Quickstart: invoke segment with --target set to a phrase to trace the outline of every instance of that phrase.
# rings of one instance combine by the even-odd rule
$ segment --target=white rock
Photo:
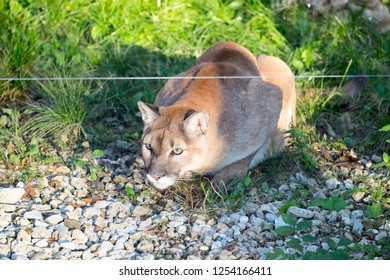
[[[26,244],[30,243],[31,241],[31,235],[26,232],[26,231],[22,229],[18,232],[17,239],[18,240]]]
[[[112,204],[112,202],[110,201],[103,200],[99,201],[95,202],[96,203],[92,206],[95,208],[100,209],[104,209],[108,207],[108,206]]]
[[[378,163],[382,162],[382,157],[375,155],[373,155],[371,159],[373,163]]]
[[[143,231],[148,229],[152,224],[152,220],[153,219],[150,218],[146,219],[147,220],[141,222],[139,225],[139,230]]]
[[[388,237],[388,233],[383,231],[379,233],[375,236],[375,241],[378,241],[384,238]]]
[[[62,174],[68,174],[72,171],[66,166],[61,166],[56,169],[57,173]]]
[[[99,216],[103,213],[102,212],[100,209],[93,207],[86,207],[83,212],[83,216],[86,218],[93,218],[95,216]]]
[[[354,210],[353,212],[352,210],[351,217],[353,219],[359,219],[363,217],[363,211],[361,210]]]
[[[326,179],[326,183],[325,181],[328,190],[333,190],[337,188],[340,183],[336,178],[332,178],[327,180]]]
[[[185,225],[181,225],[176,228],[178,234],[183,235],[185,235],[187,232],[187,227]]]
[[[11,220],[10,216],[11,215],[3,213],[5,214],[0,214],[0,228],[4,228],[8,226],[10,224]]]
[[[34,244],[34,246],[41,248],[46,248],[48,245],[48,243],[46,239],[41,239],[37,240]]]
[[[261,227],[262,225],[265,221],[263,219],[259,218],[254,215],[251,215],[250,219],[250,223],[255,227]]]
[[[147,240],[142,240],[137,246],[137,250],[141,252],[142,253],[152,253],[154,249],[154,247],[153,243]]]
[[[43,217],[40,211],[38,210],[32,210],[30,211],[29,211],[24,214],[24,218],[38,220],[43,220]]]
[[[24,252],[16,252],[12,254],[11,259],[14,260],[28,260],[27,254]]]
[[[266,204],[261,205],[260,209],[264,212],[266,212],[276,214],[280,211],[279,210],[277,207],[270,203]]]
[[[363,229],[363,225],[361,221],[356,219],[356,220],[353,221],[353,226],[352,231],[355,232],[362,233]]]
[[[151,214],[152,212],[152,210],[148,208],[141,206],[136,206],[133,211],[133,215],[137,217],[146,216]]]
[[[290,214],[291,214],[297,217],[309,219],[313,217],[314,215],[313,211],[305,209],[300,208],[295,206],[292,206],[288,208],[287,213]]]
[[[355,202],[359,202],[364,198],[365,194],[364,192],[356,192],[352,194],[352,197]]]
[[[71,237],[77,241],[78,242],[82,243],[86,243],[88,240],[88,238],[81,230],[77,229],[73,229],[71,233]]]
[[[86,188],[88,187],[86,183],[86,179],[84,178],[72,177],[70,180],[71,187],[72,186],[78,188],[76,189]]]
[[[270,223],[274,223],[277,218],[277,215],[272,213],[266,213],[265,216],[265,220]]]
[[[291,226],[285,222],[282,217],[283,216],[279,216],[275,219],[274,224],[275,222],[275,229],[276,229],[282,226]]]
[[[59,214],[56,214],[52,215],[46,218],[45,221],[47,223],[50,225],[56,225],[64,220],[64,218]]]
[[[37,239],[44,238],[49,238],[50,236],[50,234],[48,230],[44,227],[34,227],[32,232],[31,235],[32,238],[39,238]]]
[[[0,203],[14,204],[21,200],[21,199],[25,193],[25,190],[22,188],[0,188]]]
[[[98,255],[101,259],[101,257],[105,257],[106,256],[108,251],[112,250],[114,246],[113,245],[111,242],[107,241],[103,241],[100,245],[99,249],[98,250]]]
[[[71,250],[75,250],[76,248],[76,244],[68,240],[63,240],[65,241],[58,241],[58,243],[60,246],[61,247],[65,249]]]

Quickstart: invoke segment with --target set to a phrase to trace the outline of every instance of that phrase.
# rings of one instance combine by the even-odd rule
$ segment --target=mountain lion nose
[[[161,178],[165,176],[166,175],[160,175],[162,176],[151,174],[149,174],[151,177],[157,181]]]

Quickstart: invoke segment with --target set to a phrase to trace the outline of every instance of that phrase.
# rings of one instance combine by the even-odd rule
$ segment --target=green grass
[[[166,1],[144,0],[52,0],[2,0],[0,4],[0,77],[99,77],[172,76],[189,68],[206,49],[220,41],[233,41],[243,45],[256,55],[262,54],[278,56],[288,63],[296,75],[319,75],[390,74],[390,32],[384,34],[377,32],[375,24],[365,19],[361,13],[345,12],[315,15],[303,4],[296,3],[280,8],[272,1],[216,0],[174,0]],[[152,102],[165,80],[104,80],[100,81],[0,81],[0,166],[21,167],[22,173],[17,173],[8,181],[25,180],[38,176],[29,166],[30,162],[51,161],[52,153],[45,151],[51,144],[59,150],[79,147],[79,141],[88,140],[93,149],[103,149],[116,140],[139,141],[142,130],[140,118],[136,114],[138,101]],[[169,194],[191,207],[214,206],[234,210],[245,204],[248,186],[259,189],[260,199],[268,196],[280,200],[285,194],[276,188],[288,181],[291,174],[302,172],[319,180],[328,178],[322,173],[329,166],[317,160],[320,149],[335,151],[353,151],[370,156],[390,154],[390,131],[380,129],[390,124],[390,78],[371,78],[363,91],[348,99],[341,89],[349,78],[298,78],[297,124],[290,132],[293,138],[292,145],[288,151],[268,160],[252,171],[244,181],[235,182],[235,191],[213,190],[201,179],[191,183],[183,182]],[[373,184],[368,176],[357,176],[352,178],[355,185],[363,184],[364,188],[357,188],[351,191],[363,191],[371,197],[365,208],[365,216],[379,223],[388,217],[390,201],[386,178]],[[267,258],[287,258],[329,259],[346,258],[345,252],[328,240],[331,251],[305,254],[299,250],[304,242],[310,242],[310,235],[300,239],[289,238],[287,246],[298,249],[298,254],[289,255],[275,249]],[[283,211],[293,204],[305,208],[311,200],[313,190],[310,186],[298,184]],[[382,254],[375,248],[360,246],[349,247],[348,252],[366,252],[369,258],[380,255],[389,256],[387,244]],[[342,199],[329,198],[313,202],[325,208]],[[293,223],[282,235],[288,236],[303,226]],[[87,165],[93,181],[100,167]],[[376,167],[389,166],[389,156],[384,156],[385,161]],[[70,162],[75,166],[84,164],[76,158]],[[134,199],[132,189],[126,189],[128,196]]]

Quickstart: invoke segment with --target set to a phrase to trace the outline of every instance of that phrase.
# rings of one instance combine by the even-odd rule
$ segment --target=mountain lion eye
[[[182,154],[183,150],[184,149],[179,148],[175,148],[174,150],[173,148],[173,152],[175,155],[179,155]]]
[[[147,143],[145,143],[145,147],[150,151],[152,151],[152,149],[151,144]]]

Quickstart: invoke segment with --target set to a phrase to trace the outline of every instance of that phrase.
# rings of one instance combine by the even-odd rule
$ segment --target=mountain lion
[[[176,181],[190,174],[195,173],[212,176],[212,183],[226,183],[237,177],[244,177],[247,171],[274,153],[283,150],[285,143],[284,133],[295,120],[296,93],[293,74],[288,66],[278,58],[270,56],[255,57],[245,48],[232,42],[224,42],[211,47],[201,56],[193,67],[169,80],[157,95],[154,105],[138,102],[144,124],[144,130],[142,138],[142,155],[147,173],[148,180],[157,188],[162,190],[174,185]]]

